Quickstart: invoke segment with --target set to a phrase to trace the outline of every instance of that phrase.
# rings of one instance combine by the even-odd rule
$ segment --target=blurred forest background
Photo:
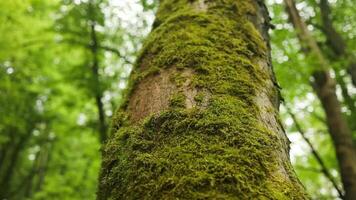
[[[152,0],[0,0],[0,199],[95,199],[100,161],[100,146],[109,135],[110,118],[122,101],[122,95],[126,87],[129,75],[144,38],[150,31],[157,2]],[[272,54],[276,75],[281,86],[284,102],[281,106],[281,116],[291,143],[291,160],[299,177],[313,199],[339,199],[343,192],[339,170],[334,148],[326,123],[324,111],[310,83],[310,77],[316,66],[315,57],[308,55],[300,41],[300,36],[291,24],[283,0],[267,0],[274,28],[271,32]],[[356,89],[352,82],[350,67],[356,51],[356,0],[330,0],[328,5],[325,0],[297,0],[296,5],[300,15],[330,66],[331,77],[337,81],[336,93],[341,104],[343,114],[352,132],[353,139],[356,140],[356,126],[355,107]],[[344,45],[341,52],[334,48],[327,31],[330,24],[339,39],[337,44]]]

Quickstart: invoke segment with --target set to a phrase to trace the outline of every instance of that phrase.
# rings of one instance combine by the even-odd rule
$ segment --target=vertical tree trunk
[[[10,139],[1,146],[0,157],[0,177],[2,177],[3,168],[5,167],[4,161],[8,158],[9,154],[11,154],[11,147],[13,147],[15,142],[14,139],[14,134],[12,134],[12,133],[14,129],[15,128],[9,127],[9,129],[7,129],[4,131],[9,138]]]
[[[89,21],[90,25],[90,38],[91,40],[90,49],[93,57],[92,62],[92,67],[91,65],[94,84],[93,93],[94,93],[95,99],[98,115],[98,129],[100,138],[100,142],[103,143],[107,138],[107,126],[105,118],[104,106],[102,100],[103,95],[100,81],[99,68],[99,61],[98,56],[99,52],[99,42],[97,37],[95,28],[96,24],[95,17],[95,12],[92,4],[93,4],[91,0],[88,5],[89,5],[89,12],[91,15],[91,20]]]
[[[327,61],[322,54],[320,49],[300,16],[293,0],[284,0],[290,17],[290,19],[296,29],[301,44],[306,49],[305,53],[315,57],[319,64],[318,69],[313,72],[312,76],[314,79],[312,85],[315,90],[325,112],[327,125],[336,150],[336,154],[340,168],[340,172],[345,192],[344,199],[350,200],[356,198],[356,153],[354,150],[354,146],[351,131],[343,116],[340,103],[337,98],[335,82],[331,77],[328,70],[331,69]]]
[[[4,171],[1,173],[2,176],[0,180],[0,199],[6,199],[9,194],[10,190],[12,186],[13,179],[20,156],[32,132],[32,128],[26,135],[20,136],[20,137],[16,143],[15,143],[13,148],[11,148],[11,152],[9,154],[9,158],[8,156],[9,163],[6,165],[6,163],[0,163],[5,166]],[[11,134],[15,134],[19,132],[14,132]]]
[[[269,17],[263,2],[258,0],[217,0],[213,1],[195,0],[162,0],[157,13],[154,29],[147,40],[132,76],[132,88],[126,104],[115,115],[112,128],[115,133],[105,146],[98,195],[98,199],[289,199],[308,199],[291,166],[288,155],[288,141],[278,118],[279,99],[270,61],[268,38]]]
[[[350,75],[353,85],[356,86],[356,62],[353,56],[348,55],[347,50],[347,46],[344,40],[334,27],[332,22],[331,15],[331,10],[329,5],[328,0],[320,0],[319,4],[322,21],[322,29],[327,39],[327,43],[330,48],[333,52],[337,60],[341,60],[346,59],[348,60],[348,66],[346,68]],[[356,111],[355,100],[350,94],[347,87],[343,76],[340,75],[340,72],[336,71],[336,79],[340,86],[344,100],[345,104],[349,109],[351,113],[349,121],[349,125],[352,130],[356,130],[356,126],[354,122],[356,115]]]
[[[315,80],[314,89],[315,89],[323,107],[326,115],[327,125],[333,141],[336,151],[338,161],[340,168],[340,172],[345,192],[344,199],[348,200],[352,200],[356,195],[356,156],[353,143],[351,132],[345,120],[342,115],[340,103],[337,98],[335,91],[335,84],[329,84],[333,82],[328,74],[324,72],[317,72],[314,74]]]
[[[334,27],[331,18],[330,13],[331,15],[331,10],[327,0],[320,0],[319,7],[320,5],[320,11],[322,19],[323,28],[322,29],[325,34],[326,37],[329,45],[335,54],[337,56],[345,59],[345,58],[349,60],[349,65],[347,69],[351,77],[352,82],[355,87],[356,87],[356,61],[354,57],[347,54],[347,46],[344,40]]]

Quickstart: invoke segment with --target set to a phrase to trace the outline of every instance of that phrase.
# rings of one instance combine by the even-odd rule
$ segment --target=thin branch
[[[119,57],[123,59],[127,64],[134,64],[126,57],[121,55],[120,51],[114,48],[107,46],[99,45],[98,48],[104,50],[109,51],[115,54]]]
[[[333,177],[330,173],[321,157],[311,142],[306,136],[304,131],[300,125],[296,117],[289,107],[285,104],[284,105],[288,113],[291,117],[294,123],[297,130],[301,135],[310,148],[313,156],[319,164],[321,168],[321,170],[320,170],[325,176],[331,182],[333,186],[337,191],[340,198],[343,198],[343,194],[342,190],[341,190]]]
[[[322,170],[317,168],[307,167],[300,165],[296,165],[295,167],[301,170],[308,171],[316,173],[318,173],[322,172]]]
[[[323,116],[319,115],[315,112],[311,112],[309,111],[305,108],[303,109],[302,110],[308,113],[313,117],[322,123],[326,125],[327,125],[327,122]]]
[[[98,45],[97,48],[103,50],[111,52],[115,54],[120,58],[124,60],[125,63],[133,65],[131,64],[133,64],[127,57],[122,55],[119,50],[116,49],[111,47],[102,45]],[[91,49],[92,47],[92,45],[85,42],[80,41],[71,39],[67,39],[62,41],[72,44],[76,44],[84,47],[87,48]]]

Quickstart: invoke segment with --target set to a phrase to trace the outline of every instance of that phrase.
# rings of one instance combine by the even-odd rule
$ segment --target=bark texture
[[[307,55],[314,56],[317,60],[319,66],[317,66],[312,75],[313,79],[312,85],[321,103],[326,115],[326,122],[336,150],[336,154],[338,161],[343,185],[345,192],[344,199],[350,200],[356,198],[356,153],[354,150],[354,146],[351,131],[341,111],[341,105],[337,97],[335,80],[330,75],[329,71],[331,68],[328,63],[328,62],[324,57],[317,43],[307,28],[306,25],[300,16],[293,0],[284,0],[290,17],[290,19],[297,31],[300,42],[304,48]]]
[[[217,0],[213,1],[195,0],[161,0],[153,30],[147,39],[132,75],[132,87],[128,96],[128,102],[115,115],[112,124],[112,136],[104,148],[98,195],[98,199],[307,199],[304,189],[297,179],[289,161],[288,152],[288,142],[278,117],[279,99],[270,61],[268,38],[269,17],[263,2],[256,0]]]

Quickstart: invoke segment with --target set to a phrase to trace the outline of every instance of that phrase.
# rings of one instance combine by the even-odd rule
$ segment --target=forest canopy
[[[121,122],[117,110],[127,104],[130,88],[135,86],[130,75],[145,60],[136,60],[146,53],[147,43],[153,47],[152,53],[160,47],[149,34],[162,24],[159,20],[167,18],[163,14],[155,20],[161,2],[157,0],[0,0],[0,199],[96,199],[103,151]],[[264,0],[269,11],[268,26],[268,40],[275,77],[273,82],[278,89],[279,113],[276,113],[289,140],[290,159],[297,176],[311,199],[344,199],[350,191],[356,192],[356,184],[352,177],[356,177],[356,149],[356,9],[354,0]],[[181,99],[178,95],[170,104],[181,107]],[[184,77],[175,77],[180,84]],[[230,90],[221,85],[221,91]],[[170,8],[172,13],[176,10],[165,5],[166,9]],[[234,43],[226,41],[226,47]],[[160,69],[153,69],[153,75]],[[251,40],[260,41],[251,36]],[[172,57],[169,62],[176,62]],[[199,101],[204,102],[203,96]]]

